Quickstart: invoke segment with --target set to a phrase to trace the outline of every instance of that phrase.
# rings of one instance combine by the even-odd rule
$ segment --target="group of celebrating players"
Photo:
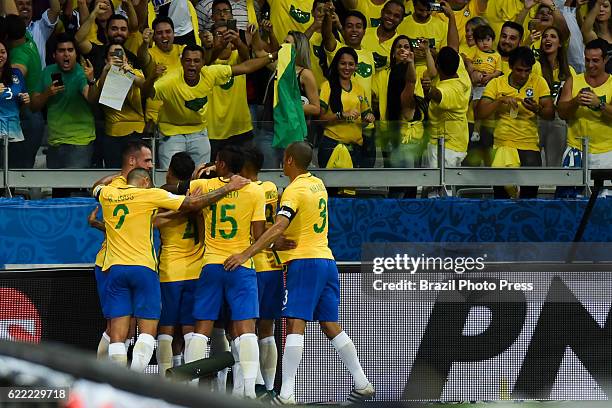
[[[312,147],[306,142],[294,142],[284,152],[283,169],[290,182],[280,198],[275,184],[257,179],[264,157],[254,146],[228,146],[218,151],[214,167],[196,166],[187,153],[177,153],[172,157],[165,186],[153,189],[150,172],[153,167],[151,151],[143,142],[132,142],[124,148],[121,174],[106,177],[95,183],[93,193],[102,207],[103,223],[96,220],[97,208],[89,217],[90,225],[105,231],[106,238],[96,259],[96,277],[102,309],[108,324],[97,352],[122,365],[127,365],[127,341],[132,317],[136,319],[139,331],[132,353],[131,369],[144,372],[153,354],[157,335],[157,358],[160,374],[180,362],[180,356],[173,356],[174,328],[180,325],[184,340],[184,362],[188,363],[209,357],[208,344],[210,339],[212,353],[230,349],[236,362],[232,368],[234,395],[256,399],[256,384],[265,383],[266,393],[262,395],[276,405],[295,404],[295,377],[302,357],[306,321],[317,321],[353,377],[355,385],[347,400],[355,402],[374,397],[374,388],[363,372],[354,344],[338,323],[340,293],[337,267],[328,244],[328,195],[323,182],[306,171],[312,159]],[[274,320],[286,317],[287,333],[282,360],[282,386],[278,395],[273,393],[278,353],[274,335]],[[161,243],[160,257],[156,256],[153,237],[153,228],[159,228]],[[218,374],[219,389],[225,392],[227,369]]]

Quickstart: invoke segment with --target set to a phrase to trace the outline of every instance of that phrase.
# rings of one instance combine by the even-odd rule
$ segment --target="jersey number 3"
[[[321,216],[321,224],[315,223],[313,227],[315,233],[322,233],[325,229],[327,221],[327,204],[325,199],[321,198],[319,201],[319,204],[318,208],[321,210],[319,215]]]

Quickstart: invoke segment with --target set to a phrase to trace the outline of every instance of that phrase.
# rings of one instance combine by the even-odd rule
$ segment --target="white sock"
[[[229,343],[225,334],[225,330],[221,328],[213,328],[211,336],[211,355],[212,355],[228,351],[230,351],[230,347]],[[226,368],[221,370],[217,374],[217,390],[222,393],[226,393],[227,383],[227,376],[230,368]]]
[[[172,367],[177,367],[181,365],[182,365],[182,363],[183,355],[181,354],[177,355],[173,355],[172,360]]]
[[[343,331],[330,341],[338,353],[342,361],[352,375],[356,389],[363,389],[370,383],[364,373],[358,358],[356,349],[354,344],[346,332]]]
[[[141,333],[138,337],[133,349],[132,357],[132,361],[130,369],[134,371],[143,372],[148,365],[150,361],[153,354],[155,345],[155,341],[154,337],[149,334]]]
[[[207,357],[207,350],[209,338],[202,334],[197,333],[193,333],[189,341],[185,351],[185,363],[188,363],[202,359]]]
[[[110,339],[109,335],[105,332],[104,331],[100,339],[97,350],[97,359],[108,359],[109,355],[108,349],[110,343]]]
[[[173,362],[173,358],[172,345],[173,337],[169,335],[165,334],[159,334],[158,337],[158,345],[156,351],[156,357],[158,365],[159,370],[159,374],[164,378],[166,374],[166,370],[172,367]]]
[[[244,395],[244,380],[240,363],[240,338],[238,337],[232,341],[231,350],[235,362],[232,367],[233,381],[233,386],[232,395],[235,397],[242,398]]]
[[[256,380],[259,363],[259,351],[257,337],[255,333],[247,333],[240,336],[240,351],[239,349],[240,364],[243,372],[244,382],[244,393],[246,398],[256,398],[255,387]]]
[[[304,345],[304,335],[296,334],[289,334],[286,339],[285,348],[282,360],[282,385],[280,393],[280,396],[285,399],[291,398],[294,394],[296,376],[298,367],[301,361]]]
[[[193,332],[189,332],[189,333],[184,334],[184,348],[186,352],[187,347],[188,347],[192,337],[194,333]],[[184,352],[183,354],[185,354]]]
[[[274,336],[270,336],[265,338],[264,338],[259,341],[261,373],[267,390],[271,390],[274,388],[274,384],[276,373],[278,353]]]
[[[128,350],[130,345],[131,345],[131,342],[132,338],[129,338],[125,340],[124,345],[126,350]]]
[[[123,342],[117,342],[115,343],[110,343],[108,349],[109,357],[111,361],[115,362],[120,365],[126,367],[127,365],[127,351]]]

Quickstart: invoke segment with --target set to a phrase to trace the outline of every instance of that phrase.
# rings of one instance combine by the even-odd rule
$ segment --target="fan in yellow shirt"
[[[153,352],[157,324],[161,310],[160,304],[161,300],[156,258],[153,243],[153,219],[159,208],[186,211],[197,211],[217,201],[232,191],[242,188],[247,180],[240,177],[233,178],[231,182],[221,188],[203,195],[177,196],[160,189],[151,188],[150,172],[142,168],[135,168],[128,173],[126,186],[120,187],[108,186],[96,183],[93,193],[102,206],[107,237],[107,246],[102,269],[108,273],[105,297],[105,315],[111,319],[109,353],[110,359],[124,365],[128,362],[124,342],[129,328],[130,316],[137,317],[140,334],[134,348],[131,368],[136,371],[142,371],[147,366]]]
[[[184,45],[179,45],[174,43],[174,24],[169,17],[160,16],[155,19],[152,24],[152,29],[146,27],[143,32],[143,42],[138,50],[138,58],[146,73],[146,77],[162,77],[167,73],[176,71],[181,69],[181,56]],[[161,101],[156,101],[151,98],[147,98],[146,105],[146,118],[147,122],[157,123],[159,109],[161,105]]]
[[[226,83],[217,85],[213,88],[207,112],[208,133],[211,145],[211,157],[216,157],[216,153],[227,144],[241,145],[253,141],[253,127],[247,98],[246,83],[246,75],[231,76]],[[228,30],[226,21],[219,21],[213,27],[213,32],[217,49],[223,49],[213,63],[219,65],[235,65],[249,58],[249,47],[243,43],[237,32]]]
[[[255,320],[259,317],[257,281],[252,259],[248,259],[233,272],[223,270],[223,261],[236,250],[243,250],[249,247],[252,238],[256,239],[263,233],[265,226],[265,197],[263,189],[253,182],[243,188],[228,195],[203,211],[205,222],[205,247],[204,264],[197,285],[194,304],[195,332],[186,348],[186,362],[206,358],[208,338],[212,332],[214,322],[219,319],[223,306],[227,303],[231,312],[229,318],[233,323],[234,332],[239,338],[240,365],[242,369],[245,385],[244,393],[247,398],[255,398],[255,382],[259,360],[257,338],[255,334]],[[218,152],[215,165],[218,178],[207,180],[196,180],[191,182],[190,191],[200,190],[207,191],[216,189],[228,183],[227,178],[241,171],[244,161],[243,152],[237,146],[227,145]]]
[[[162,137],[159,144],[159,159],[160,167],[167,168],[172,154],[179,151],[187,151],[197,163],[204,163],[210,160],[210,144],[207,133],[207,110],[208,100],[215,86],[226,84],[232,76],[247,74],[256,71],[274,60],[274,56],[270,54],[265,57],[248,60],[234,66],[220,65],[204,66],[204,51],[201,47],[194,45],[186,45],[181,56],[182,69],[165,75],[155,83],[153,91],[154,99],[163,102],[158,117],[159,127]]]
[[[306,321],[318,321],[322,330],[340,355],[351,373],[355,384],[349,398],[354,401],[362,401],[373,396],[374,388],[364,373],[352,341],[338,323],[338,311],[340,292],[337,268],[331,251],[328,246],[328,193],[322,181],[308,173],[307,169],[312,159],[312,149],[306,142],[294,142],[285,149],[283,161],[283,171],[291,180],[289,186],[284,190],[275,223],[254,244],[240,252],[227,258],[224,264],[227,271],[234,271],[244,262],[276,241],[282,234],[296,243],[296,247],[280,254],[281,258],[287,263],[287,278],[283,312],[283,316],[288,318],[288,334],[285,346],[283,362],[289,362],[283,365],[283,383],[279,394],[273,401],[274,405],[295,403],[295,377],[301,359]]]
[[[314,0],[267,0],[270,7],[270,20],[272,24],[274,35],[279,41],[285,38],[290,31],[306,32],[314,20],[312,12]],[[263,1],[259,1],[263,6]]]
[[[541,166],[541,161],[537,123],[538,118],[549,120],[554,117],[553,103],[548,85],[545,79],[533,73],[532,68],[536,60],[528,47],[520,47],[511,52],[509,62],[512,68],[511,74],[494,79],[486,86],[483,96],[477,107],[476,119],[487,119],[495,114],[498,120],[494,133],[494,154],[492,166],[497,167]],[[521,187],[520,198],[536,198],[538,186]],[[499,198],[508,196],[502,187],[496,187],[495,196]]]
[[[453,11],[458,29],[459,39],[459,46],[463,47],[467,45],[465,29],[466,24],[471,18],[484,15],[487,9],[488,0],[468,0],[467,2],[462,0],[451,0],[449,3]],[[435,16],[447,24],[449,18],[443,13],[437,13]]]
[[[501,31],[497,49],[502,58],[502,71],[505,76],[508,76],[511,72],[511,68],[509,62],[509,56],[511,52],[520,46],[524,33],[523,27],[519,24],[513,21],[506,21],[503,25]],[[533,73],[541,75],[542,70],[539,62],[536,61],[532,69]]]
[[[438,50],[447,45],[447,30],[448,25],[440,19],[434,16],[440,12],[431,10],[429,0],[413,0],[414,6],[414,13],[404,18],[397,30],[399,34],[405,35],[412,39],[424,39],[428,40],[429,46]],[[416,65],[424,65],[424,58],[417,58]]]
[[[389,0],[382,9],[381,16],[381,24],[376,27],[367,28],[361,44],[364,49],[373,53],[376,71],[389,66],[389,56],[391,52],[391,48],[394,41],[398,34],[397,29],[403,20],[405,12],[405,6],[400,0]]]
[[[323,139],[320,141],[318,157],[320,167],[326,167],[330,165],[329,161],[333,151],[339,144],[350,145],[353,167],[357,167],[359,163],[362,142],[362,124],[374,122],[374,117],[371,112],[369,102],[364,90],[356,81],[352,80],[358,61],[357,52],[351,47],[342,47],[336,54],[330,66],[330,81],[323,84],[320,97],[321,112],[320,119],[326,122]]]
[[[159,229],[161,242],[159,261],[159,274],[162,308],[159,324],[156,354],[159,367],[159,374],[165,378],[165,371],[172,366],[172,359],[173,355],[172,344],[175,327],[180,325],[183,336],[193,332],[194,320],[192,313],[195,288],[202,265],[202,259],[204,252],[203,238],[200,232],[203,225],[201,218],[201,213],[185,215],[170,211],[158,213],[153,224]],[[185,194],[196,165],[186,152],[180,152],[173,155],[166,177],[166,186],[170,186],[181,194]]]

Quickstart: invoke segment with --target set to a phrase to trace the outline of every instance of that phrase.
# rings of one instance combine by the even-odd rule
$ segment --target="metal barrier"
[[[404,187],[419,186],[426,187],[449,186],[483,186],[512,184],[530,186],[583,186],[588,189],[590,181],[590,171],[588,157],[588,139],[583,139],[583,166],[579,168],[542,167],[500,168],[476,167],[445,167],[444,139],[440,138],[438,146],[438,168],[382,168],[360,169],[337,169],[311,168],[312,173],[323,179],[327,187],[344,187],[348,186],[357,188],[380,187]],[[10,188],[30,188],[35,187],[58,188],[89,188],[99,179],[118,170],[114,169],[61,169],[57,170],[39,169],[8,169],[8,148],[4,148],[4,176],[0,183],[0,188],[5,188],[5,194],[10,196]],[[287,187],[289,181],[282,170],[261,170],[260,179],[272,181],[281,188]],[[163,184],[167,171],[155,169],[153,173],[153,180],[156,185]],[[8,135],[4,138],[4,145],[8,147]]]

